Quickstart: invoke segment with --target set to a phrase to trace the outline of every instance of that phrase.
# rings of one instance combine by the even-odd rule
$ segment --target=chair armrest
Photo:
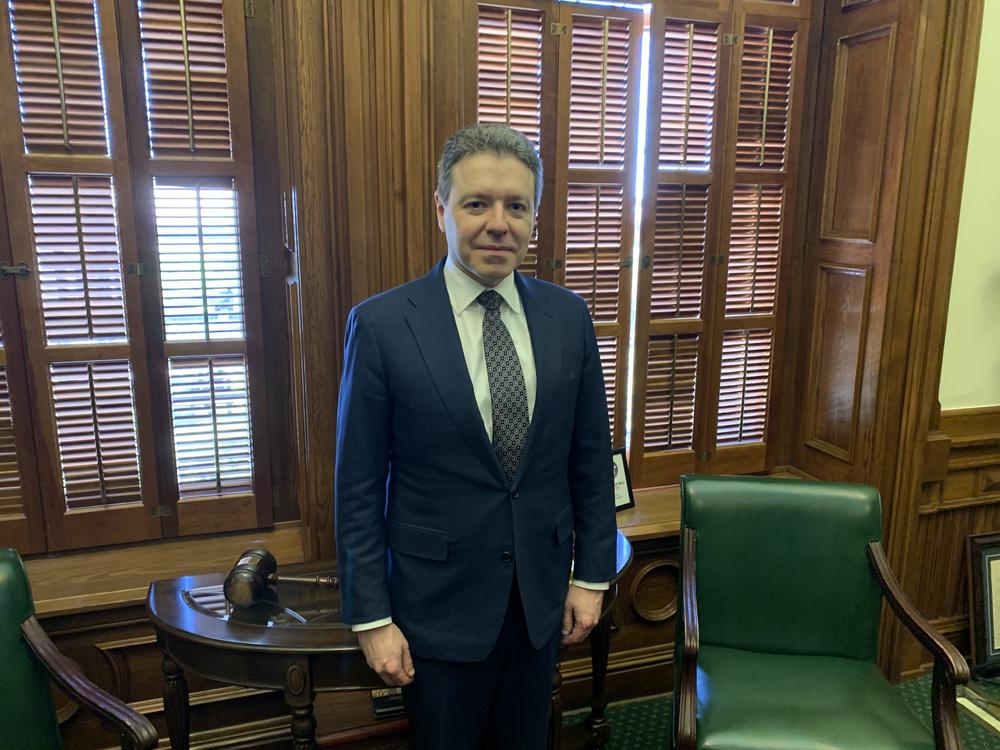
[[[678,693],[675,697],[677,704],[675,715],[676,719],[675,742],[676,750],[691,750],[695,747],[697,727],[696,715],[697,693],[697,661],[699,649],[699,633],[696,591],[696,565],[695,560],[696,532],[690,528],[684,528],[681,590],[683,634],[682,650],[676,665],[680,672]]]
[[[77,702],[88,708],[116,729],[122,737],[124,747],[133,750],[151,750],[158,745],[158,736],[151,722],[119,699],[98,687],[88,679],[76,665],[61,653],[45,632],[34,616],[30,616],[21,625],[22,634],[28,646],[45,667],[53,680]]]
[[[907,598],[890,567],[880,541],[869,542],[868,553],[872,567],[884,595],[899,618],[907,628],[934,657],[931,696],[931,711],[936,750],[961,750],[962,746],[957,715],[956,684],[966,684],[971,677],[968,665],[955,646],[948,641],[933,628]]]
[[[956,684],[964,684],[969,681],[970,673],[968,665],[956,647],[933,628],[908,599],[888,563],[883,547],[878,540],[868,544],[868,554],[875,574],[884,595],[899,618],[907,628],[916,638],[934,657],[942,662],[949,678]]]

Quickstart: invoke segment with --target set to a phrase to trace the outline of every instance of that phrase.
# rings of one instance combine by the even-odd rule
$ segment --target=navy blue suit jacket
[[[559,631],[572,560],[580,580],[607,581],[615,575],[615,528],[609,429],[601,365],[594,332],[585,301],[565,288],[516,274],[516,281],[529,327],[537,374],[537,396],[521,466],[512,483],[504,478],[478,410],[440,263],[426,276],[365,300],[352,310],[348,321],[343,376],[339,399],[335,493],[336,531],[344,622],[361,623],[392,616],[417,656],[471,662],[487,656],[502,626],[515,569],[531,641],[538,648]]]

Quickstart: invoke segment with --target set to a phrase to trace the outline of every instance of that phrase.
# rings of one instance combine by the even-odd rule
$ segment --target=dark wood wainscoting
[[[931,432],[928,440],[912,562],[919,571],[911,579],[910,593],[919,609],[966,654],[970,654],[966,539],[970,535],[1000,531],[1000,406],[947,411],[942,413],[938,430]],[[902,676],[930,670],[929,656],[915,641],[907,640],[902,650]]]

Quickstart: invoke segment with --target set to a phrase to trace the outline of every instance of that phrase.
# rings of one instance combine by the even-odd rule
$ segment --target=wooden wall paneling
[[[861,334],[855,323],[857,314],[814,307],[803,311],[806,323],[802,331],[799,382],[804,385],[803,402],[810,418],[799,423],[795,464],[814,476],[849,481],[866,481],[873,456],[876,401],[879,386],[886,294],[895,235],[895,220],[912,61],[912,19],[902,17],[895,3],[877,2],[848,14],[828,4],[817,118],[820,123],[813,160],[804,283],[804,300],[816,300],[823,265],[856,268],[870,276],[869,308],[864,312],[866,340],[855,343],[864,354],[859,383],[856,361],[831,360],[815,349],[850,334],[837,326],[854,325],[855,336]],[[850,424],[837,426],[838,432],[851,431],[858,450],[850,455],[824,450],[808,430],[826,420],[826,413],[845,398],[838,390],[851,382],[857,387],[858,408],[850,410]],[[815,371],[820,364],[846,369],[834,377]],[[877,173],[871,170],[875,162],[883,166]]]
[[[827,4],[816,122],[823,123],[815,138],[803,300],[811,305],[823,265],[865,269],[872,278],[867,328],[862,336],[855,317],[833,307],[822,320],[820,305],[803,311],[805,321],[799,341],[804,355],[796,367],[807,414],[818,416],[803,421],[791,456],[797,468],[819,478],[863,481],[876,485],[882,492],[884,531],[889,558],[907,591],[937,614],[944,602],[922,598],[923,587],[941,585],[931,572],[938,563],[935,537],[950,548],[940,554],[953,555],[956,535],[941,528],[918,528],[948,503],[943,498],[967,485],[965,478],[948,479],[919,501],[930,425],[937,417],[936,397],[969,119],[982,3],[938,2],[906,3],[876,0],[847,7]],[[842,336],[859,340],[864,351],[857,414],[851,427],[843,412],[824,428],[819,417],[842,402],[843,391],[856,381],[856,362],[843,362],[835,376],[815,371],[825,359],[809,347]],[[881,664],[890,676],[899,677],[915,649],[894,619],[886,617],[880,634]],[[807,442],[824,429],[843,445],[847,429],[854,430],[853,450],[818,451]],[[844,151],[859,140],[868,159]],[[950,576],[956,568],[950,563],[933,573]],[[953,629],[954,612],[943,616]],[[881,173],[873,170],[881,157]],[[966,518],[960,525],[980,522]]]
[[[336,405],[344,323],[351,288],[349,258],[338,250],[346,247],[347,192],[342,172],[344,156],[342,66],[340,35],[341,13],[321,0],[305,0],[294,3],[279,3],[282,33],[279,44],[284,65],[287,108],[295,116],[278,123],[288,141],[287,163],[293,207],[291,249],[296,255],[297,291],[300,309],[289,308],[301,349],[301,413],[297,414],[304,438],[298,463],[306,472],[296,479],[304,549],[308,559],[333,557],[332,495]]]
[[[246,18],[246,30],[248,74],[252,83],[249,102],[254,156],[254,183],[256,194],[256,228],[260,268],[261,315],[267,354],[263,362],[264,379],[267,385],[267,439],[272,491],[266,502],[272,506],[275,521],[298,518],[298,509],[290,489],[294,450],[292,435],[294,410],[289,408],[290,391],[288,327],[286,297],[285,217],[282,189],[288,182],[279,175],[279,137],[284,131],[276,126],[283,106],[284,89],[278,87],[280,68],[275,62],[275,7],[271,2],[254,5],[253,15]]]
[[[911,131],[907,136],[915,154],[924,154],[923,159],[907,158],[904,179],[907,199],[900,216],[902,257],[908,261],[901,264],[890,299],[894,314],[887,323],[891,337],[888,349],[890,379],[885,393],[902,393],[896,404],[886,397],[884,413],[878,415],[880,425],[898,424],[898,440],[882,439],[878,443],[885,452],[879,485],[890,485],[893,500],[887,524],[889,558],[908,591],[920,580],[919,568],[934,563],[915,543],[916,517],[925,444],[936,407],[963,178],[981,26],[982,1],[938,3],[928,1],[921,7],[919,40],[924,51],[917,79]],[[909,638],[898,624],[883,630],[884,661],[893,676],[901,673],[901,655]]]

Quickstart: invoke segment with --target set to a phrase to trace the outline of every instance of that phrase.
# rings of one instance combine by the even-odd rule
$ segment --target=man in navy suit
[[[355,630],[369,665],[390,685],[404,686],[404,699],[417,748],[540,748],[545,743],[551,682],[559,644],[581,642],[598,621],[603,593],[615,571],[615,531],[610,436],[599,352],[586,302],[567,289],[515,273],[527,250],[541,195],[541,162],[524,135],[503,125],[467,127],[449,138],[438,166],[437,217],[448,243],[448,256],[424,277],[368,299],[350,311],[339,405],[336,478],[336,531],[344,619]]]

